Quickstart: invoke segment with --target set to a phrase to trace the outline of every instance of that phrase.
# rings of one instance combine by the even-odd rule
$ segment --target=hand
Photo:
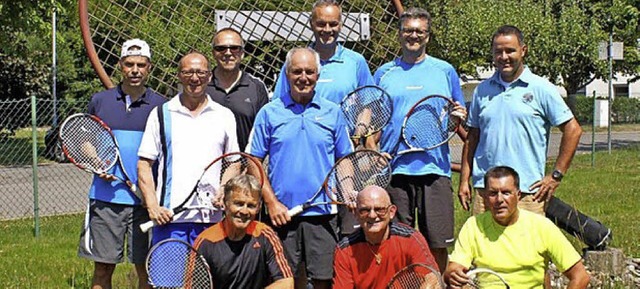
[[[278,227],[282,226],[286,224],[292,220],[288,213],[288,209],[285,205],[280,202],[276,200],[270,203],[267,203],[267,207],[268,213],[271,219],[272,224]]]
[[[467,115],[467,111],[465,107],[457,103],[456,103],[451,114],[451,116],[455,117],[460,119],[460,122],[464,122],[466,119]]]
[[[392,158],[392,157],[389,153],[385,152],[381,152],[381,155],[385,157],[389,160],[393,159]]]
[[[224,197],[223,188],[221,188],[216,192],[214,193],[212,199],[211,197],[212,204],[213,206],[222,210],[223,208],[224,210]]]
[[[445,282],[449,285],[449,288],[461,288],[469,283],[469,281],[468,276],[467,276],[465,271],[469,271],[463,267],[459,267],[445,273],[446,274],[445,278]]]
[[[104,174],[98,174],[98,177],[104,180],[109,182],[117,180],[117,179],[114,175],[110,174],[102,173]]]
[[[458,197],[463,209],[468,212],[470,209],[471,199],[472,201],[471,189],[468,183],[464,182],[461,182],[459,186]]]
[[[173,216],[173,212],[170,210],[166,208],[156,205],[155,206],[151,206],[147,207],[148,212],[150,219],[151,220],[155,223],[159,225],[163,225],[170,222],[171,221]]]
[[[538,181],[532,185],[529,189],[532,192],[536,191],[533,197],[534,200],[538,202],[549,201],[553,196],[557,187],[561,184],[554,179],[553,179],[551,175],[546,175],[542,180]]]

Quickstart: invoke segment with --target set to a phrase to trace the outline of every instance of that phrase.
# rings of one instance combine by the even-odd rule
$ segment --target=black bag
[[[554,196],[548,203],[545,211],[546,217],[553,221],[559,227],[580,240],[587,245],[589,250],[604,250],[613,237],[611,230],[598,221],[595,220],[578,211],[574,208]]]

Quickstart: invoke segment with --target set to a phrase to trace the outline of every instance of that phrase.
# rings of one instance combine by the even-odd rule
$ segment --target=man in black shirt
[[[255,116],[261,107],[269,101],[268,94],[265,84],[259,79],[239,68],[244,55],[244,42],[239,32],[232,28],[224,28],[217,32],[213,39],[213,55],[217,64],[213,71],[213,75],[211,83],[207,86],[207,94],[216,102],[228,108],[233,112],[236,119],[238,141],[240,150],[244,151],[248,142],[248,138],[254,122]]]

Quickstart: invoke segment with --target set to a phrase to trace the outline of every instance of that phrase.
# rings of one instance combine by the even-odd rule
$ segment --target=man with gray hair
[[[330,288],[332,275],[333,254],[337,240],[336,231],[336,206],[315,206],[294,217],[288,215],[288,210],[303,203],[313,196],[321,186],[325,177],[337,159],[350,153],[353,149],[339,107],[335,104],[321,97],[317,97],[315,90],[320,71],[320,56],[311,48],[294,48],[288,52],[285,65],[287,79],[291,89],[266,105],[258,112],[247,151],[261,160],[269,155],[268,178],[269,182],[263,187],[263,198],[268,210],[270,220],[286,248],[289,261],[296,277],[296,288],[306,288],[307,278],[312,279],[315,288]]]

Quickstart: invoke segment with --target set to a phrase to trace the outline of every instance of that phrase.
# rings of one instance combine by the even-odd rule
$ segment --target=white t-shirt
[[[167,145],[167,150],[170,157],[166,167],[160,134],[160,124],[157,111],[161,106],[155,108],[149,116],[138,153],[139,157],[158,161],[158,177],[156,187],[156,195],[162,206],[173,209],[182,203],[190,193],[203,172],[205,167],[215,159],[226,153],[239,151],[236,133],[236,123],[233,113],[228,109],[213,101],[207,96],[207,102],[205,107],[196,117],[192,116],[188,109],[181,104],[179,94],[167,103],[168,115],[164,115],[165,123],[165,133],[171,141]],[[222,211],[211,205],[211,199],[200,196],[187,203],[187,207],[194,207],[174,216],[173,222],[217,223],[221,220]],[[214,174],[202,176],[201,184],[208,183],[218,188],[220,183]]]

